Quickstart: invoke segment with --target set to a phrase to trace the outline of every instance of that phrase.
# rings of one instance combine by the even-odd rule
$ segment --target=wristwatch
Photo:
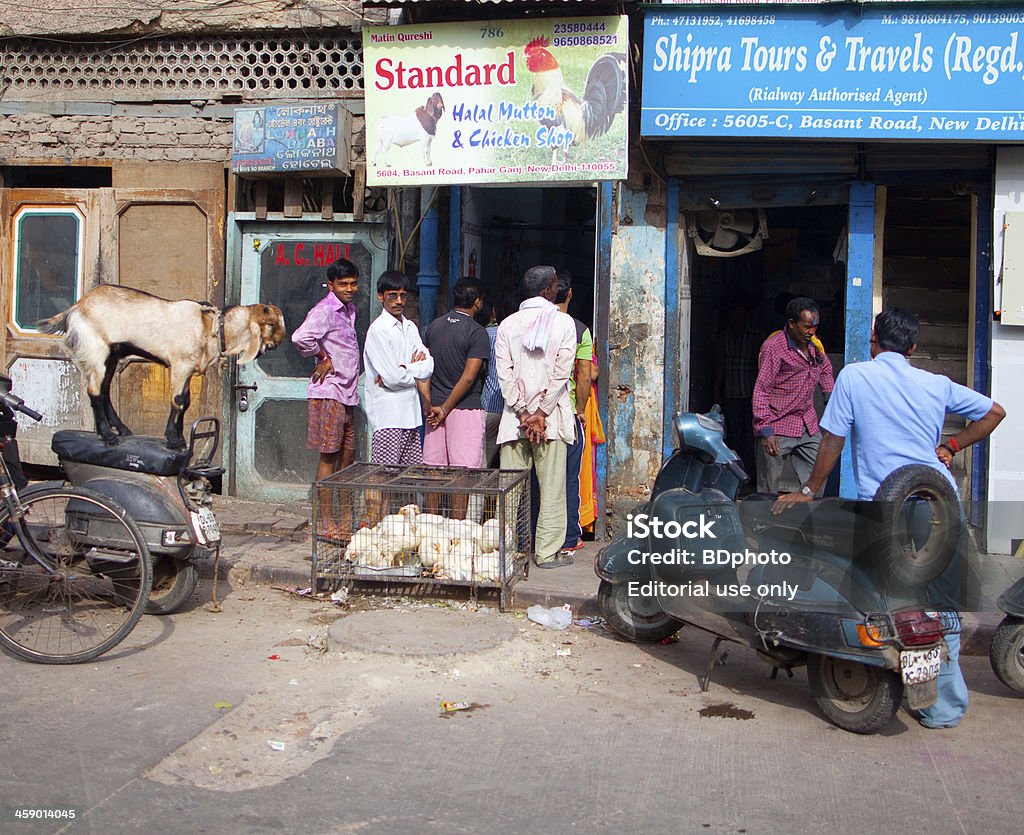
[[[800,487],[800,493],[805,496],[812,498],[815,496],[815,491],[811,489],[808,485],[805,484]]]

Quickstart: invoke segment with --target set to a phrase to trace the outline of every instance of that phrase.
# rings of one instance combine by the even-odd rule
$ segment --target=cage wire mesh
[[[312,560],[312,588],[356,582],[404,583],[431,586],[467,586],[474,596],[478,588],[500,589],[500,608],[509,606],[512,587],[525,573],[532,546],[530,522],[530,484],[528,471],[451,468],[422,466],[404,467],[357,463],[315,484],[313,514],[315,531]]]

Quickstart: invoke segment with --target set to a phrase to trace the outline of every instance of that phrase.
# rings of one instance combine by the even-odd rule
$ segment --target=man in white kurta
[[[535,539],[535,564],[542,569],[572,564],[572,557],[559,556],[566,530],[565,473],[567,445],[574,439],[574,426],[569,394],[569,380],[575,363],[576,335],[573,318],[559,311],[552,301],[557,287],[557,276],[554,267],[539,266],[528,269],[523,278],[523,289],[527,297],[518,310],[499,325],[495,343],[495,359],[499,384],[505,401],[497,436],[503,469],[535,469],[540,487],[540,508]]]

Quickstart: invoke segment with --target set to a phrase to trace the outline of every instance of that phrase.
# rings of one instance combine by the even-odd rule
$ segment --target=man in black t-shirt
[[[486,412],[481,403],[481,391],[485,376],[484,365],[490,357],[490,342],[485,329],[474,320],[474,314],[480,310],[483,298],[481,285],[473,279],[461,279],[453,288],[454,309],[431,323],[425,333],[424,341],[434,360],[434,370],[429,382],[430,404],[423,446],[423,462],[428,465],[474,467],[482,466]]]

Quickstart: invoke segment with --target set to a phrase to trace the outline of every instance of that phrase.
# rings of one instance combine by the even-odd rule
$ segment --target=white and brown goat
[[[239,365],[253,360],[265,350],[277,347],[285,337],[285,322],[280,308],[266,304],[227,307],[222,311],[210,303],[187,300],[171,301],[132,288],[99,284],[68,309],[40,323],[40,329],[47,333],[65,333],[64,344],[85,377],[97,433],[109,444],[132,433],[114,411],[109,390],[120,359],[136,356],[170,368],[172,399],[165,435],[170,449],[184,448],[183,417],[190,404],[190,378],[203,373],[222,356],[238,356]]]

